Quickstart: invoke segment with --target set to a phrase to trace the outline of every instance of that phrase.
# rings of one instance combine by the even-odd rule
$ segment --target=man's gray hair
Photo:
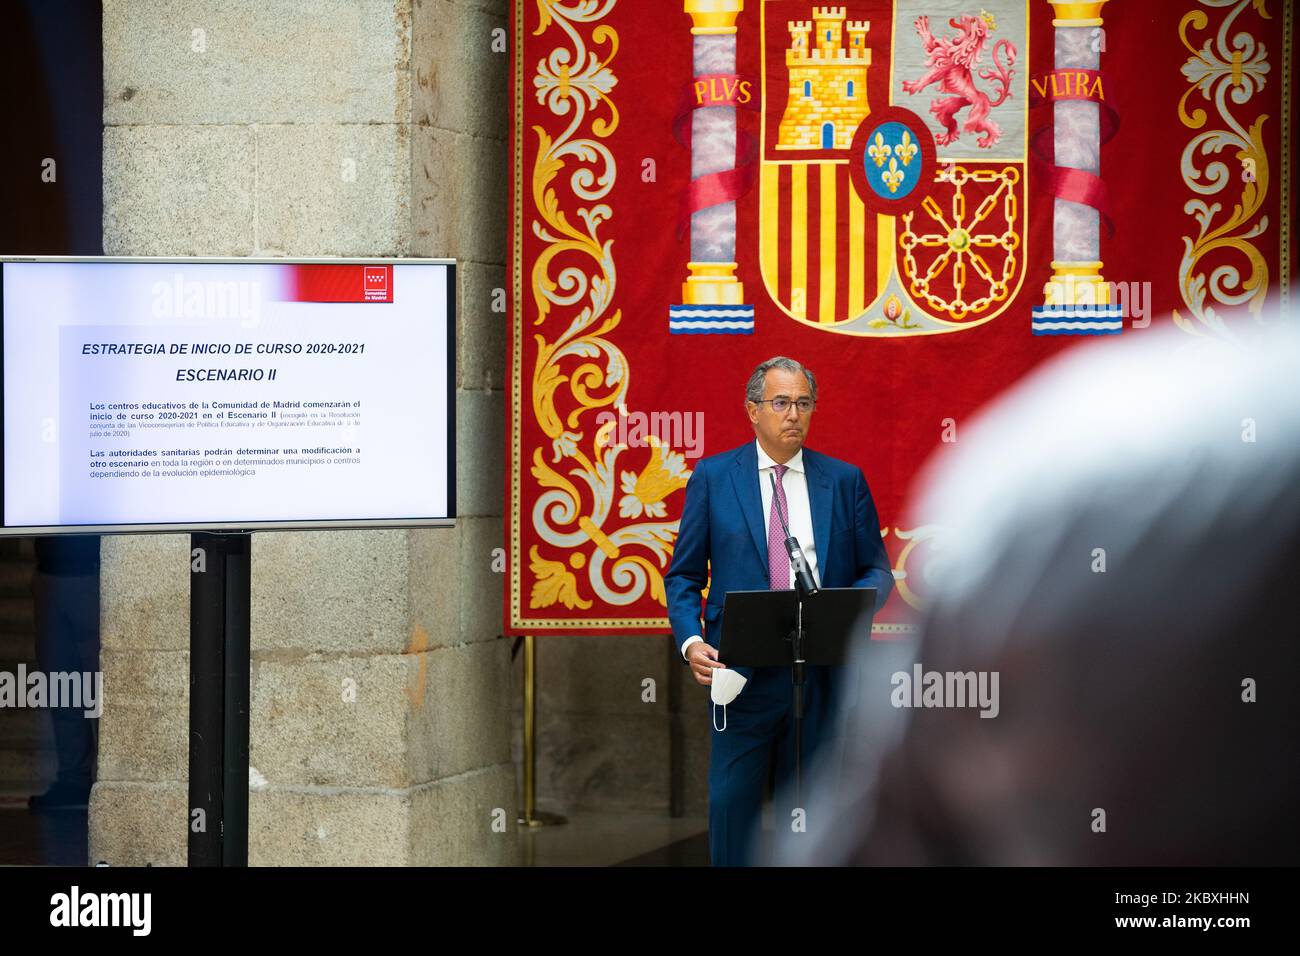
[[[765,377],[768,370],[778,368],[794,373],[802,373],[807,379],[812,400],[816,402],[817,394],[816,380],[812,371],[796,360],[783,356],[776,356],[758,365],[749,379],[746,389],[746,400],[757,403],[763,401]]]

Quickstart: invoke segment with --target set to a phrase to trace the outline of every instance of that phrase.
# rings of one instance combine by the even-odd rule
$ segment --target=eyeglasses
[[[791,400],[787,397],[782,396],[771,400],[761,400],[754,403],[759,404],[767,403],[771,404],[773,410],[779,414],[785,413],[789,408],[791,404]],[[815,406],[815,402],[810,398],[801,398],[794,402],[800,414],[806,414],[812,411]]]

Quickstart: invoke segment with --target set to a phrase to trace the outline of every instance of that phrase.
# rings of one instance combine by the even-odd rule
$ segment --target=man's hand
[[[718,659],[718,651],[710,645],[702,641],[696,641],[687,648],[687,659],[697,682],[703,685],[710,685],[712,680],[711,674],[713,669],[726,667]]]

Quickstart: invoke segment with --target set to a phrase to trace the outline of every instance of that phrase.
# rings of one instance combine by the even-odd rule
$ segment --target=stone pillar
[[[256,533],[253,540],[250,862],[254,864],[502,864],[516,861],[514,768],[510,756],[509,643],[499,637],[503,576],[492,571],[492,551],[502,543],[505,317],[491,311],[492,289],[505,286],[507,54],[493,51],[492,30],[506,27],[506,0],[376,0],[284,4],[247,0],[104,0],[104,251],[109,255],[448,256],[459,259],[456,529]],[[188,535],[105,537],[102,559],[104,707],[99,778],[90,801],[91,859],[117,865],[184,864],[187,838]]]

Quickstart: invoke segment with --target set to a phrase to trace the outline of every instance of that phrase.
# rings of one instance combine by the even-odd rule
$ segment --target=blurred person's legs
[[[80,675],[93,674],[99,670],[99,573],[70,575],[36,573],[33,578],[37,662],[52,688],[51,675],[63,673]],[[98,718],[86,716],[87,706],[66,706],[69,701],[52,701],[64,705],[49,707],[58,764],[56,780],[46,793],[32,798],[30,805],[33,810],[85,807],[96,770]]]

